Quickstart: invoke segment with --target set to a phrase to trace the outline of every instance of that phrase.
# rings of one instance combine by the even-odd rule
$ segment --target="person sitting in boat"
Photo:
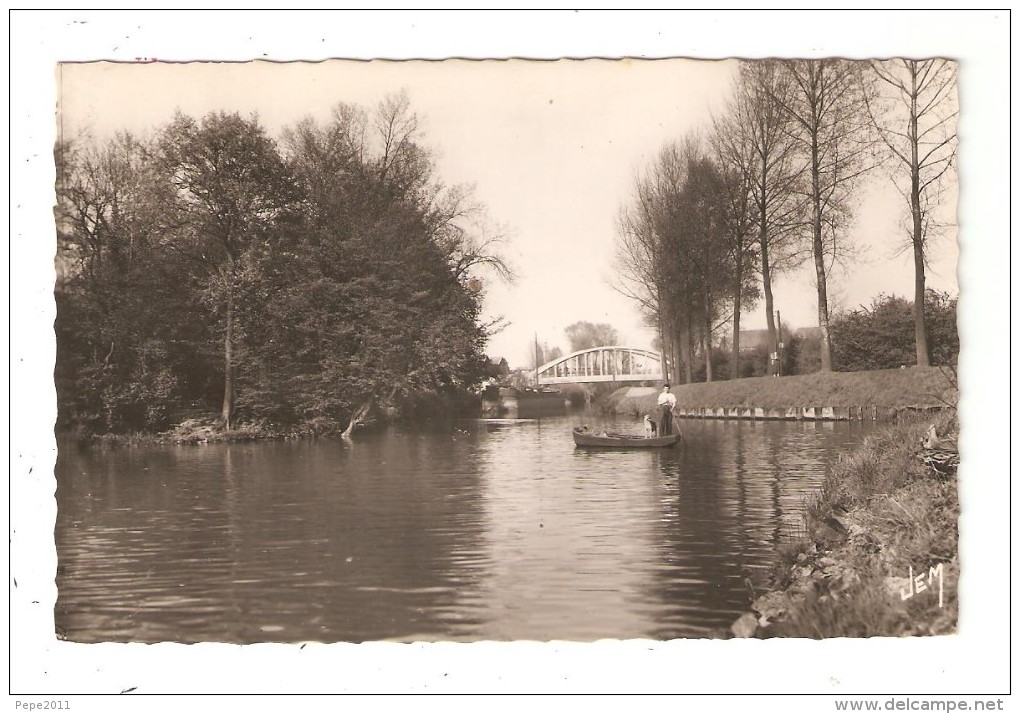
[[[676,404],[676,397],[670,390],[670,384],[666,383],[657,398],[657,405],[659,412],[658,434],[664,436],[672,434],[672,420],[673,410]]]
[[[643,418],[644,422],[645,436],[647,438],[651,438],[656,436],[657,431],[657,427],[654,421],[650,420],[650,415],[645,414]]]

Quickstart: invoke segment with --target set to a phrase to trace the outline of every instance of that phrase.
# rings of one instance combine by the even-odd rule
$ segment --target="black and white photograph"
[[[811,694],[848,706],[852,695],[907,693],[932,708],[941,694],[1008,694],[1009,574],[1008,354],[1008,216],[1008,158],[1008,106],[986,98],[1009,70],[975,71],[1008,56],[1008,12],[253,12],[23,12],[25,28],[53,27],[40,61],[24,160],[15,123],[11,132],[11,694],[659,693],[700,695]],[[839,24],[874,38],[848,46]],[[19,645],[39,657],[13,665]],[[916,22],[912,42],[892,29]],[[978,650],[995,662],[974,673]]]

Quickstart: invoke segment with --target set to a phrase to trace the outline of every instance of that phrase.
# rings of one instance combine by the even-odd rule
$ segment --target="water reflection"
[[[317,641],[656,638],[712,636],[746,606],[748,589],[767,566],[778,543],[798,529],[802,505],[839,449],[860,438],[861,426],[770,423],[684,422],[686,447],[627,452],[574,449],[569,433],[571,417],[537,421],[465,422],[434,429],[363,434],[355,439],[88,452],[62,444],[57,467],[58,630],[74,641]]]

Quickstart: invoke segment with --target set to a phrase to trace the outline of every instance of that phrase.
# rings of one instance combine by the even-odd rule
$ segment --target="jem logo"
[[[909,574],[909,581],[908,588],[900,591],[901,600],[906,600],[926,590],[933,589],[933,583],[937,579],[939,603],[939,607],[943,607],[943,580],[944,564],[941,563],[936,566],[929,568],[927,576],[922,572],[915,576],[913,572],[912,566],[908,566]]]

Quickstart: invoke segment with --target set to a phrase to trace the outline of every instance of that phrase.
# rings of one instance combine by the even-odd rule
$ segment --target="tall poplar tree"
[[[943,179],[956,163],[956,122],[958,115],[956,92],[957,68],[950,60],[936,59],[898,59],[870,62],[872,73],[880,82],[880,89],[868,102],[869,115],[893,165],[892,180],[907,204],[910,217],[907,243],[912,251],[914,266],[914,323],[916,364],[928,367],[931,358],[925,309],[926,297],[925,264],[928,242],[937,224],[935,216],[943,195]]]

